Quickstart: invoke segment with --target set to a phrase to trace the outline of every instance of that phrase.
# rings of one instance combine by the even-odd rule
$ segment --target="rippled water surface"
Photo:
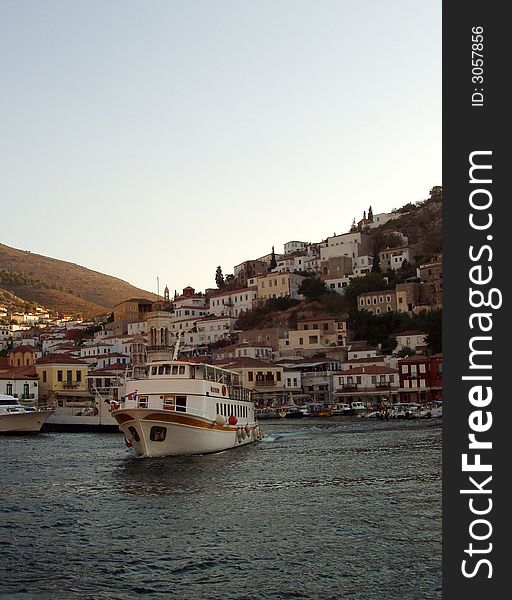
[[[135,459],[125,447],[121,434],[44,434],[34,437],[0,438],[1,463],[0,470],[0,599],[91,599],[172,598],[188,600],[330,599],[407,600],[441,598],[441,426],[433,421],[371,422],[367,420],[306,419],[298,421],[264,421],[265,441],[218,454],[195,457]]]

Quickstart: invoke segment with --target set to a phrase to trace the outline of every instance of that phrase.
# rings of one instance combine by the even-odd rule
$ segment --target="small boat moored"
[[[20,404],[17,398],[11,395],[0,394],[0,434],[21,435],[39,433],[47,418],[53,413],[53,409],[46,409],[35,407],[25,407]]]

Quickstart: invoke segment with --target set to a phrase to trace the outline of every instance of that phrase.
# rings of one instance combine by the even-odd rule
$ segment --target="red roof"
[[[35,352],[36,348],[32,345],[27,344],[23,344],[15,347],[8,353],[12,354],[16,352]]]
[[[242,368],[247,367],[265,367],[270,368],[280,366],[261,359],[257,359],[249,357],[239,357],[241,358],[234,359],[229,362],[228,368],[234,368],[238,367]]]
[[[34,365],[30,366],[12,367],[8,370],[0,370],[0,379],[7,380],[11,379],[15,380],[24,379],[37,379],[38,377],[37,372]]]
[[[61,354],[52,353],[41,357],[36,362],[37,365],[46,364],[67,364],[74,365],[74,364],[87,366],[86,362],[72,358],[72,357]]]
[[[361,367],[358,367],[348,370],[335,373],[338,375],[345,376],[360,375],[365,374],[369,375],[386,374],[397,374],[399,370],[392,369],[388,367],[384,366],[365,366]]]

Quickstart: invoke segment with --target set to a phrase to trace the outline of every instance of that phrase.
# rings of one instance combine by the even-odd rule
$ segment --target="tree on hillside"
[[[434,186],[430,191],[429,201],[432,202],[442,202],[443,196],[443,190],[442,186]]]
[[[380,261],[380,257],[379,252],[376,245],[374,247],[372,266],[371,272],[374,273],[381,273]]]
[[[303,280],[298,290],[299,294],[301,294],[308,300],[318,300],[328,292],[327,288],[324,282],[320,278],[316,277],[311,277]]]
[[[216,270],[215,279],[216,284],[219,290],[223,288],[225,284],[224,275],[223,275],[221,266],[218,266]]]
[[[277,263],[274,248],[274,246],[272,246],[272,250],[270,262],[269,266],[269,270],[271,271],[277,267]]]

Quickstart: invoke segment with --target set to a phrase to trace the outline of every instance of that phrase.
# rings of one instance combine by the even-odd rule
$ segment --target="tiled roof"
[[[385,366],[364,366],[362,367],[357,367],[349,370],[337,372],[336,375],[345,376],[359,375],[366,374],[372,375],[381,374],[397,374],[399,371]]]
[[[43,356],[36,361],[36,365],[49,364],[68,364],[73,365],[75,364],[80,365],[87,366],[86,362],[72,358],[72,357],[61,354],[52,353]]]
[[[257,359],[249,357],[241,357],[236,359],[232,359],[228,364],[228,368],[234,368],[238,367],[242,368],[247,367],[265,367],[270,368],[275,367],[281,365],[276,365],[272,363],[261,359]]]
[[[0,379],[7,380],[34,379],[38,378],[37,372],[34,365],[29,366],[12,367],[7,370],[3,370],[0,366]]]
[[[36,352],[36,348],[32,345],[24,344],[14,347],[8,354],[12,354],[16,352]]]

